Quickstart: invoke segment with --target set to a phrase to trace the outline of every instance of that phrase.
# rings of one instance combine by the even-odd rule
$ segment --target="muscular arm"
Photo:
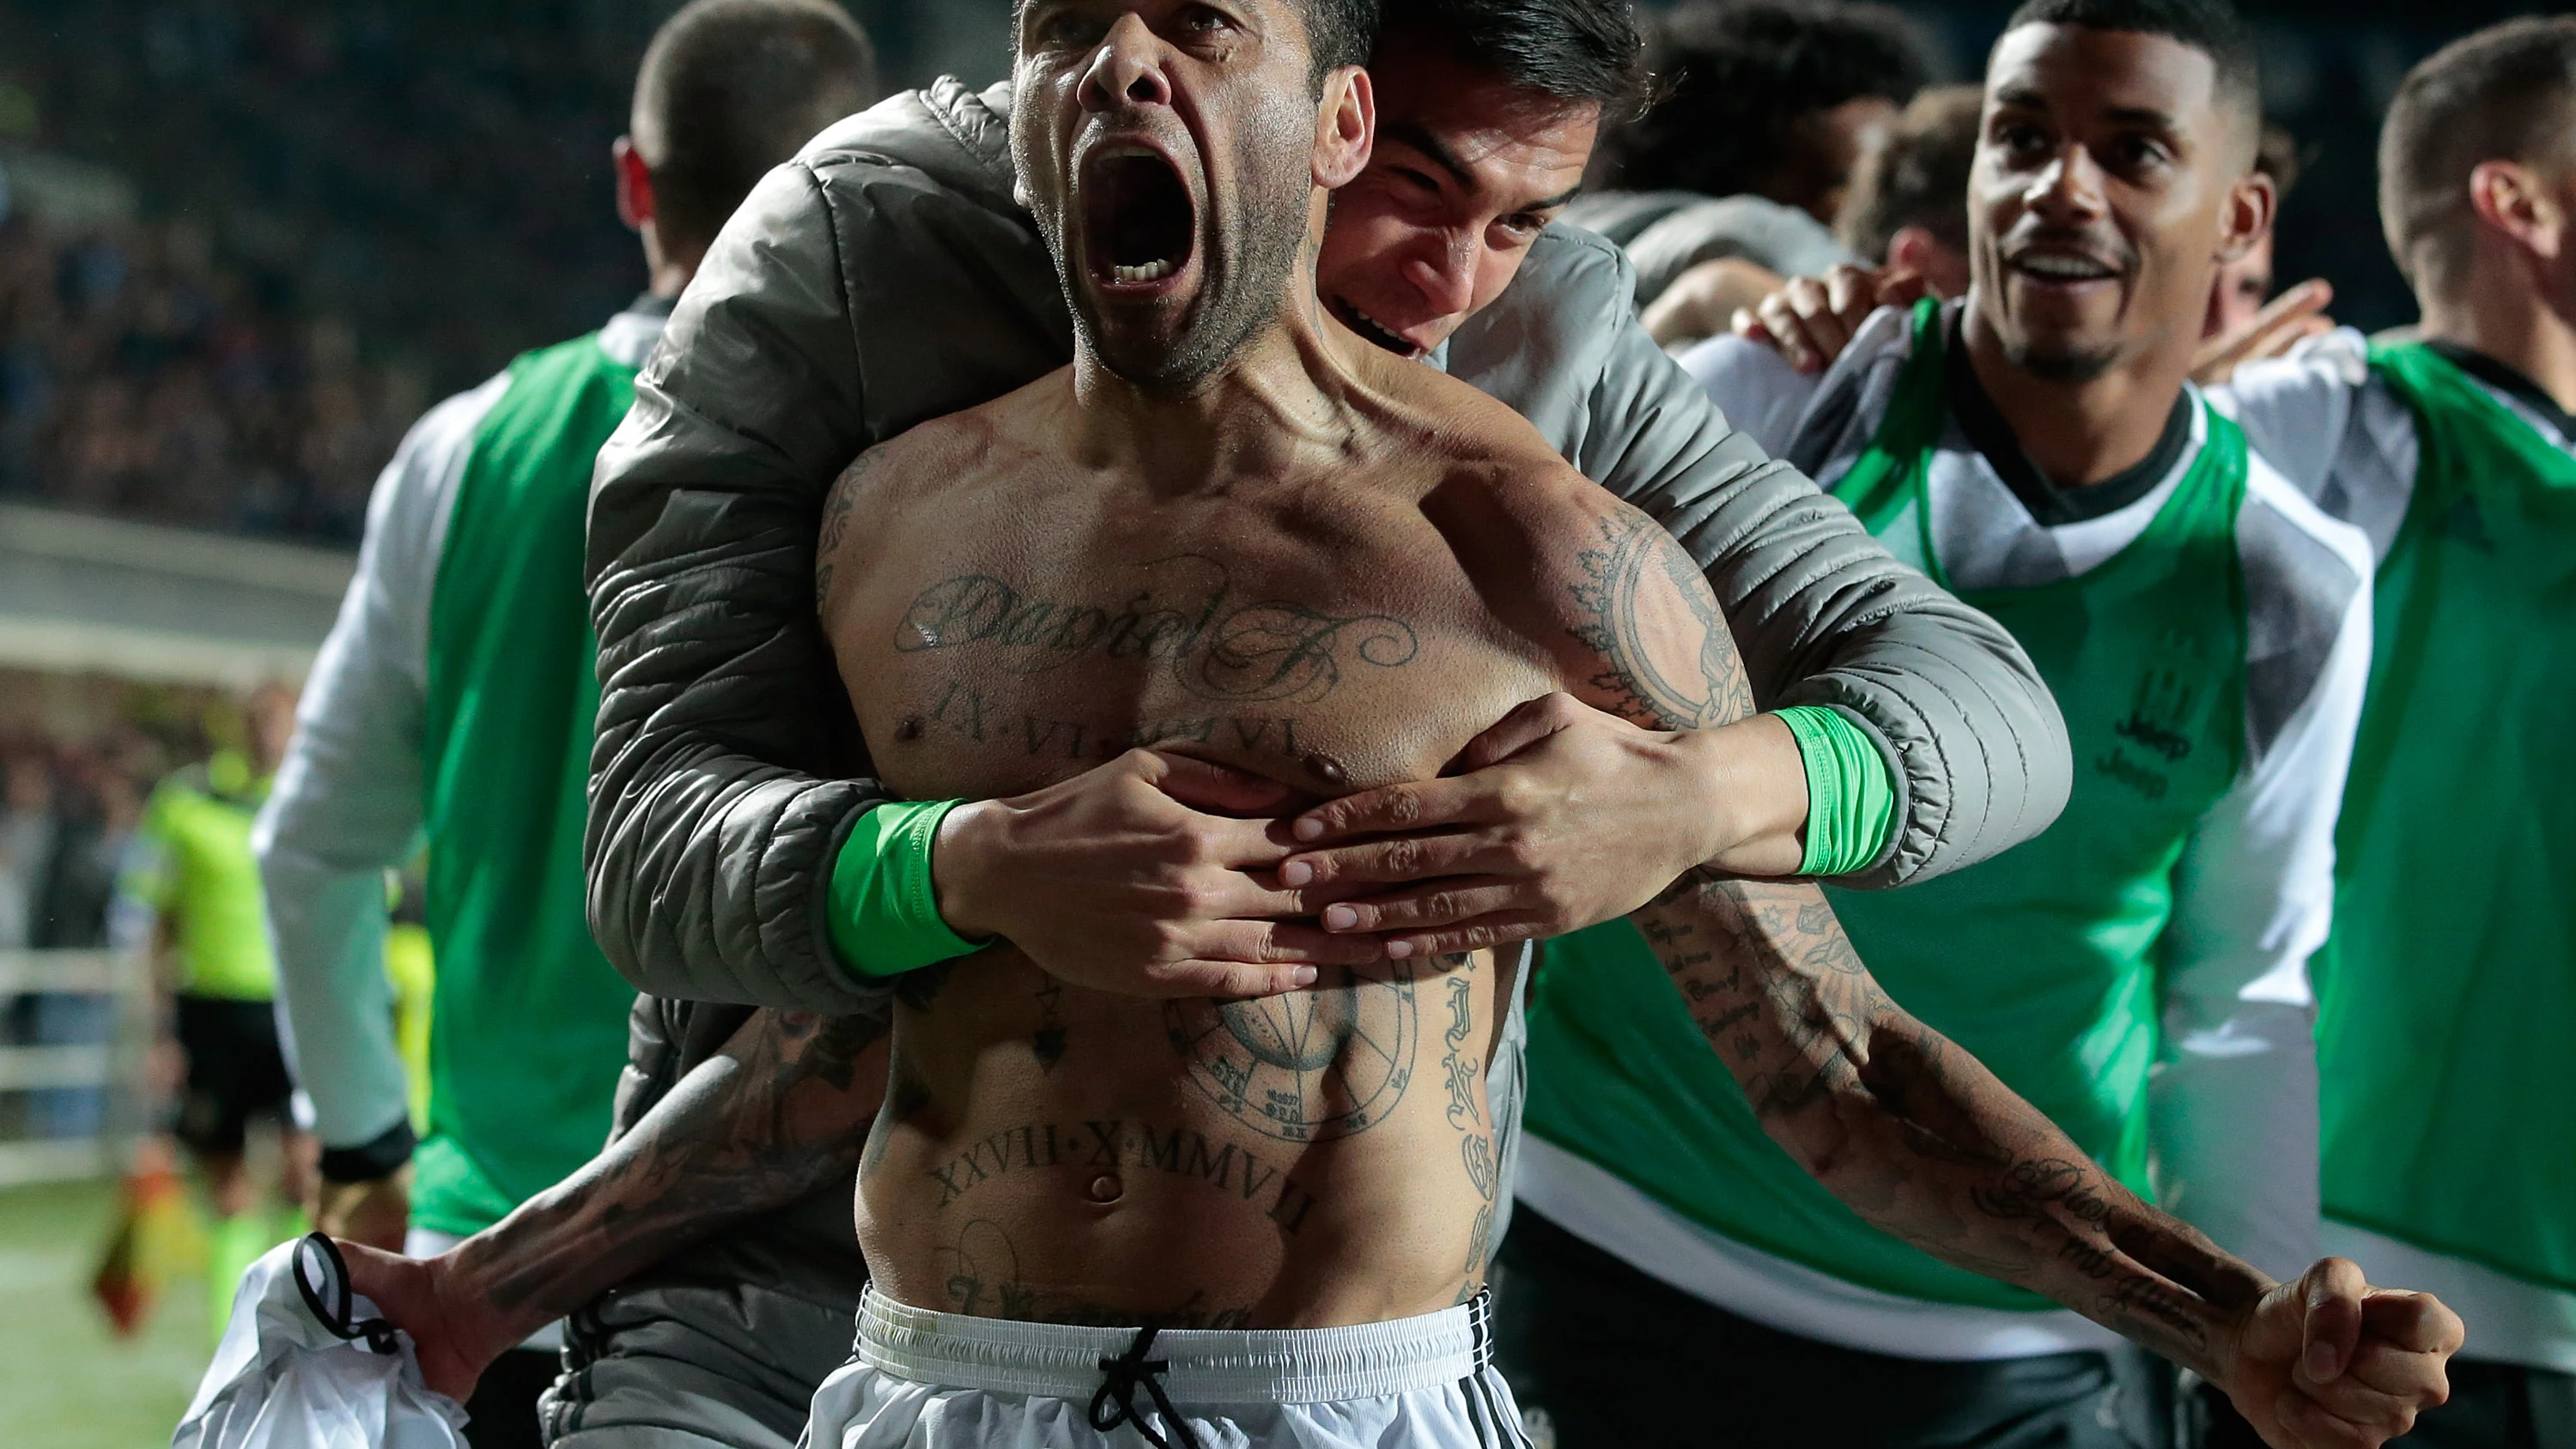
[[[1815,884],[1721,880],[1702,870],[1683,877],[1631,917],[1665,965],[1697,1025],[1744,1090],[1767,1131],[1823,1184],[1870,1222],[1959,1266],[2037,1290],[2205,1372],[2214,1318],[2243,1309],[2271,1282],[2119,1187],[2043,1117],[1964,1052],[1896,1007],[1866,970]],[[1751,692],[1732,640],[1688,554],[1634,511],[1615,505],[1592,522],[1598,542],[1561,564],[1563,659],[1582,699],[1653,730],[1730,722],[1751,712]]]
[[[493,1356],[666,1256],[734,1222],[788,1204],[854,1171],[886,1082],[878,1045],[887,1030],[883,1017],[828,1018],[775,1010],[752,1016],[720,1052],[689,1073],[644,1118],[580,1170],[444,1255],[419,1263],[351,1247],[352,1285],[416,1338],[431,1385],[461,1397]]]
[[[1741,1087],[1768,1135],[1862,1219],[1952,1264],[2041,1293],[2220,1384],[2276,1444],[2369,1444],[2405,1428],[2417,1403],[2440,1403],[2441,1360],[2458,1342],[2456,1317],[2428,1298],[2371,1291],[2350,1264],[2327,1259],[2294,1286],[2281,1285],[2178,1220],[2136,1198],[1972,1056],[1901,1009],[1875,982],[1815,885],[1719,879],[1704,869],[1687,874],[1630,917],[1666,969],[1695,1025]],[[1600,666],[1577,692],[1651,726],[1733,717],[1746,709],[1742,666],[1695,573],[1671,556],[1677,546],[1614,513],[1597,524],[1604,537],[1643,540],[1611,565],[1596,551],[1567,571],[1569,665],[1596,658]]]
[[[2224,1380],[2214,1347],[2273,1281],[2129,1192],[1971,1056],[1897,1007],[1868,973],[1816,887],[1685,878],[1632,917],[1667,970],[1704,1037],[1737,1080],[1769,1135],[1860,1217],[1949,1263],[2037,1291],[2211,1378]]]

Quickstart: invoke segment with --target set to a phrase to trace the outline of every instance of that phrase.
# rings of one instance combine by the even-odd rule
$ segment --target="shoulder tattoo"
[[[1667,532],[1643,514],[1622,505],[1617,513],[1599,521],[1599,541],[1578,556],[1583,578],[1571,585],[1579,619],[1572,631],[1579,642],[1596,652],[1607,667],[1590,682],[1613,700],[1611,711],[1650,729],[1694,729],[1730,723],[1754,712],[1750,686],[1730,632],[1695,561]]]

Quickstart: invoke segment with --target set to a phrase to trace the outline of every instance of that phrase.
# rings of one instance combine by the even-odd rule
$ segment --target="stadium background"
[[[149,783],[234,733],[226,692],[301,669],[328,623],[375,473],[426,404],[485,378],[516,352],[594,327],[643,283],[636,247],[614,218],[608,164],[638,55],[673,0],[178,0],[0,2],[0,768],[41,763],[103,838],[127,824]],[[22,1175],[73,1179],[0,1191],[0,1441],[17,1449],[137,1449],[164,1442],[204,1357],[202,1295],[174,1288],[139,1339],[113,1340],[85,1290],[113,1211],[107,1152]],[[2327,277],[2340,319],[2376,329],[2412,315],[2374,222],[2372,148],[2382,107],[2406,67],[2450,36],[2525,7],[2356,0],[2329,6],[2245,3],[2263,29],[2267,107],[2299,141],[2306,170],[2280,224],[2278,278]],[[951,72],[982,83],[1005,72],[1008,0],[850,0],[895,88]],[[1944,49],[1946,76],[1969,79],[2009,5],[1911,5]],[[32,1078],[0,1070],[0,1140],[34,1133]],[[0,1046],[23,1030],[0,994]]]

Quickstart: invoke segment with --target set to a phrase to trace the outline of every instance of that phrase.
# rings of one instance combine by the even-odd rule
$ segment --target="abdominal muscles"
[[[1214,1328],[1334,1326],[1408,1316],[1457,1303],[1480,1286],[1499,1181],[1483,1077],[1500,1009],[1488,956],[1327,971],[1318,988],[1260,1001],[1139,1001],[1065,986],[1005,946],[959,963],[945,978],[919,983],[897,1010],[892,1087],[861,1167],[858,1231],[880,1290],[909,1305],[979,1316],[1057,1322]]]

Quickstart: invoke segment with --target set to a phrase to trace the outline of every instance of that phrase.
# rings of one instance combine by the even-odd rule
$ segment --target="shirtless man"
[[[818,561],[819,606],[876,772],[908,800],[1015,796],[1044,811],[1049,786],[1139,745],[1322,798],[1437,774],[1498,714],[1558,690],[1638,723],[1641,738],[1750,713],[1749,688],[1705,581],[1664,533],[1572,472],[1522,420],[1463,385],[1366,345],[1319,310],[1311,271],[1329,194],[1365,165],[1373,126],[1361,24],[1341,0],[1030,0],[1019,9],[1013,140],[1019,176],[1079,323],[1075,364],[978,409],[927,424],[861,457],[833,492]],[[1448,1444],[1515,1440],[1517,1416],[1485,1353],[1481,1289],[1496,1181],[1483,1067],[1517,995],[1520,962],[1484,953],[1353,967],[1271,1001],[1140,1000],[1067,985],[1001,945],[907,979],[893,1014],[891,1089],[861,1168],[857,1227],[877,1280],[861,1307],[857,1357],[818,1393],[808,1443],[1096,1443],[1130,1421],[1153,1443]],[[2279,1286],[2136,1200],[1980,1067],[1878,994],[1812,887],[1735,885],[1690,877],[1636,917],[1776,1138],[1859,1212],[1937,1253],[2044,1292],[2185,1361],[2224,1386],[2279,1445],[2380,1443],[2438,1397],[2458,1321],[2430,1298],[2371,1290],[2335,1259]],[[972,900],[944,909],[973,935]]]

